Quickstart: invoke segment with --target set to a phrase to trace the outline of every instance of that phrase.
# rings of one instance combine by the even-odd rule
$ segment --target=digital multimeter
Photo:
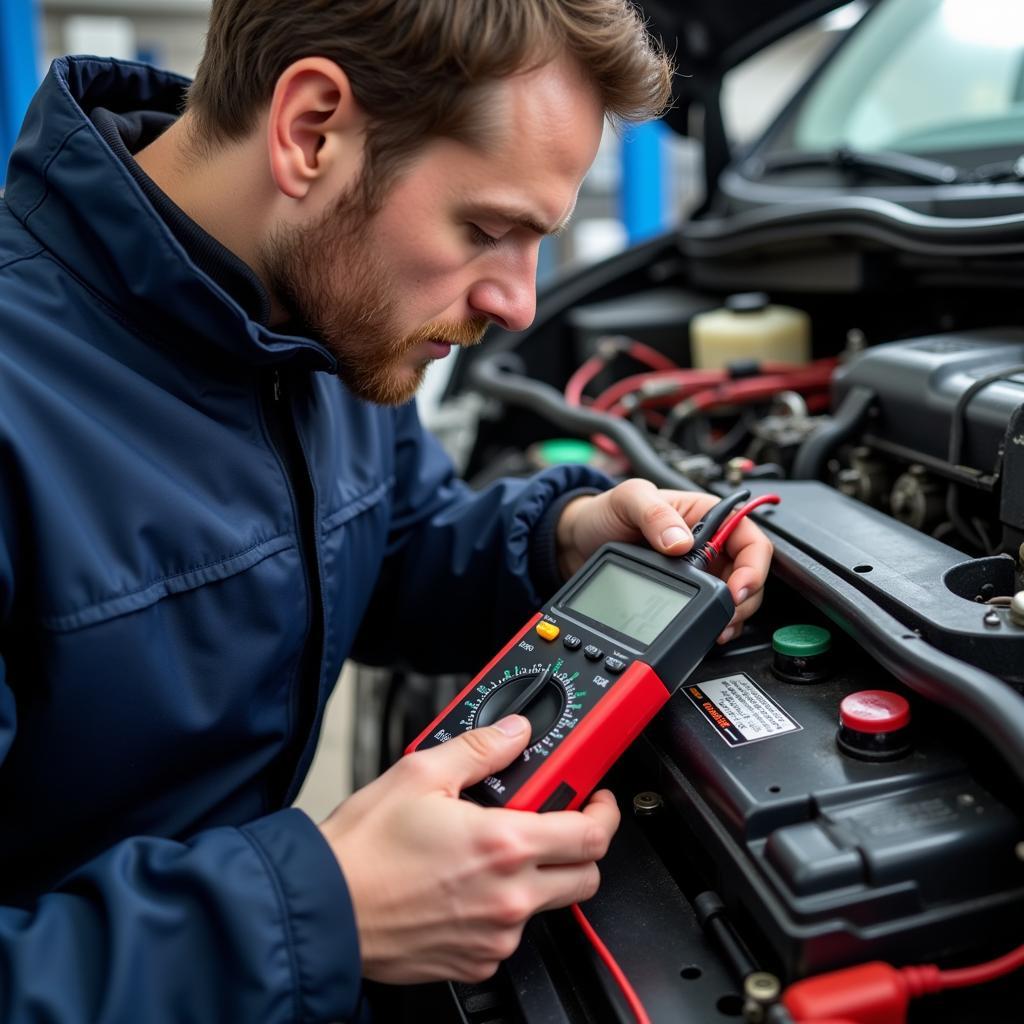
[[[585,564],[407,748],[407,753],[435,746],[473,728],[489,725],[512,713],[525,714],[532,726],[530,745],[510,766],[467,789],[463,795],[481,804],[541,812],[577,808],[630,743],[702,660],[735,612],[726,584],[683,560],[630,544],[610,543],[599,549]]]

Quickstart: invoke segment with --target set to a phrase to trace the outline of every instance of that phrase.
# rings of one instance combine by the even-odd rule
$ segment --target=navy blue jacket
[[[604,480],[576,467],[471,493],[418,421],[413,404],[392,410],[358,401],[336,379],[332,357],[311,338],[276,333],[203,268],[202,246],[186,247],[98,128],[94,111],[179,111],[186,81],[136,65],[82,57],[57,61],[35,98],[12,156],[0,223],[0,1020],[245,1022],[346,1020],[356,1012],[360,989],[358,941],[345,880],[319,830],[291,802],[308,767],[325,704],[345,658],[409,662],[423,669],[476,668],[541,599],[531,575],[531,544],[562,494]]]

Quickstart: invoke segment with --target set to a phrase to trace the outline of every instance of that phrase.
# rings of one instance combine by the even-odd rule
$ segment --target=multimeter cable
[[[607,968],[623,995],[638,1024],[651,1024],[650,1019],[637,994],[625,974],[583,913],[578,904],[571,904],[570,910],[577,923]]]
[[[755,509],[766,504],[776,505],[780,503],[779,495],[772,494],[763,494],[754,499],[735,512],[712,537],[707,545],[715,548],[717,553],[721,551],[733,532],[747,515]]]
[[[693,527],[692,532],[695,542],[694,551],[703,546],[702,541],[714,536],[715,532],[722,527],[736,507],[750,498],[750,492],[747,488],[732,493],[724,497],[708,511],[706,515]]]
[[[693,549],[683,558],[700,569],[707,569],[720,553],[731,534],[750,512],[764,504],[778,504],[781,500],[776,494],[765,494],[748,502],[736,511],[726,510],[726,516],[716,516],[717,528],[706,542],[702,543],[698,539]],[[749,491],[743,491],[722,500],[724,504],[739,495],[749,498]],[[702,524],[698,524],[694,529],[695,537]],[[706,526],[702,532],[705,536],[710,531]],[[713,511],[717,511],[721,507],[717,505]]]

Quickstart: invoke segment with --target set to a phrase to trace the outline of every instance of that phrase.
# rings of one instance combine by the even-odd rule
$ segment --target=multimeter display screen
[[[607,561],[598,568],[563,605],[646,645],[651,643],[695,595],[691,588],[683,590],[660,583],[648,576],[631,571],[614,562]]]

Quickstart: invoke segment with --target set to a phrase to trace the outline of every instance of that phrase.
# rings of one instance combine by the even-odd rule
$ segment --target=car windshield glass
[[[897,151],[912,153],[979,151],[979,160],[1006,146],[1024,153],[1024,0],[885,0],[864,22],[813,83],[772,148],[780,145],[797,152],[821,152],[844,148],[854,151]]]

